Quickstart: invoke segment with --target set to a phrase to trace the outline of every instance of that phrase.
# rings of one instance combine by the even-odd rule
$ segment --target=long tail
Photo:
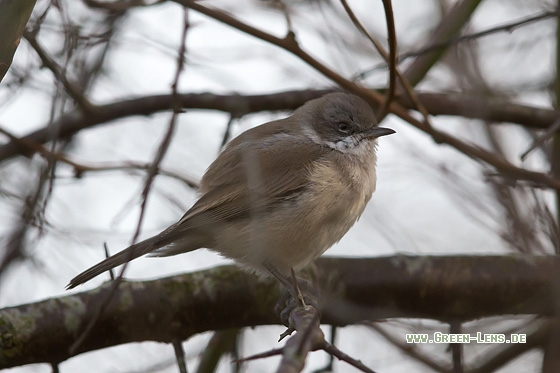
[[[104,260],[73,278],[69,283],[66,288],[68,290],[88,281],[101,274],[115,267],[130,261],[146,254],[166,245],[170,242],[166,239],[162,239],[162,233],[151,238],[135,244],[112,256]]]

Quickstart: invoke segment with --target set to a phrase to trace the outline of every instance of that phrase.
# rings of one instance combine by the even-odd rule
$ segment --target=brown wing
[[[320,158],[323,151],[321,147],[306,139],[302,139],[282,130],[282,126],[277,126],[279,120],[246,132],[232,141],[229,145],[207,171],[201,183],[201,190],[204,194],[183,217],[176,228],[181,231],[221,221],[262,209],[283,199],[308,185],[308,172],[311,164]],[[268,131],[265,142],[254,140],[263,131]]]
[[[204,240],[205,230],[184,232],[192,229],[221,222],[268,207],[308,185],[308,171],[312,162],[320,159],[323,149],[310,141],[298,143],[298,139],[285,130],[285,126],[278,126],[276,121],[246,132],[235,139],[231,143],[210,167],[203,178],[201,185],[202,196],[180,221],[155,236],[134,245],[101,262],[72,279],[67,288],[72,288],[114,267],[178,241],[191,238],[191,245],[182,244],[177,250],[173,249],[167,253],[163,251],[162,255],[171,255],[196,249]],[[269,140],[262,142],[255,141],[254,137],[264,131],[269,131]]]

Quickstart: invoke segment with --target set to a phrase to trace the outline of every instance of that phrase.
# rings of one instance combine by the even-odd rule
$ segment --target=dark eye
[[[345,133],[349,132],[350,128],[349,124],[344,122],[339,122],[338,125],[338,130],[344,133]]]

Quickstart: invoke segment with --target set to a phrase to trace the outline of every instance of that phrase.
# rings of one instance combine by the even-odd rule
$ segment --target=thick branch
[[[318,262],[318,268],[324,277],[335,278],[341,291],[325,299],[322,322],[341,327],[359,321],[398,317],[467,320],[482,317],[509,314],[528,314],[553,315],[554,287],[560,274],[560,261],[557,257],[513,256],[485,256],[423,257],[396,256],[392,257],[361,259],[322,258]],[[88,337],[81,346],[78,353],[126,343],[149,340],[169,343],[206,331],[279,323],[279,318],[272,312],[281,290],[272,282],[258,279],[241,271],[235,267],[222,267],[200,272],[145,282],[123,282]],[[67,351],[95,311],[97,306],[111,288],[109,283],[98,289],[26,305],[0,309],[0,369],[38,362],[57,363],[70,357]]]
[[[121,282],[117,292],[98,319],[96,324],[78,349],[77,354],[120,344],[147,340],[170,343],[176,340],[184,340],[195,334],[210,330],[220,330],[253,325],[272,324],[277,321],[273,311],[274,303],[280,292],[274,283],[259,281],[233,267],[223,267],[206,272],[190,274],[152,281],[140,282]],[[87,324],[111,288],[111,283],[107,283],[94,290],[32,304],[3,309],[0,313],[0,369],[37,362],[58,362],[69,358],[68,350]]]
[[[516,123],[531,128],[546,128],[555,121],[558,113],[551,109],[539,108],[512,103],[498,98],[476,97],[461,94],[439,93],[418,93],[419,98],[431,115],[454,115],[494,122],[507,122]],[[261,95],[222,95],[206,93],[178,95],[183,109],[197,109],[221,111],[230,113],[236,117],[255,112],[264,111],[294,110],[307,101],[334,91],[333,89],[289,91],[280,93]],[[85,115],[78,109],[70,111],[51,124],[57,128],[61,137],[68,137],[82,130],[131,116],[145,116],[172,109],[173,105],[173,98],[171,94],[127,99],[97,106],[97,111]],[[0,146],[0,162],[21,154],[28,154],[28,149],[24,149],[17,141],[11,141]],[[43,144],[51,139],[50,127],[45,127],[29,134],[21,139],[32,143]],[[402,97],[402,104],[411,109],[415,108],[414,103]]]

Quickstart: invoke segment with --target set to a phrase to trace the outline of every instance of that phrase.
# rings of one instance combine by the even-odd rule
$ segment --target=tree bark
[[[462,321],[491,316],[513,314],[534,314],[549,316],[554,314],[555,292],[553,288],[560,275],[560,259],[549,256],[400,256],[360,259],[320,258],[313,273],[317,276],[324,304],[321,323],[342,326],[362,321],[404,317]],[[226,266],[203,271],[150,281],[123,281],[76,352],[80,353],[126,343],[144,341],[170,342],[185,339],[200,332],[280,323],[273,309],[282,292],[274,281],[250,275],[233,266]],[[0,369],[40,362],[57,363],[69,358],[70,347],[77,340],[111,291],[111,283],[106,283],[98,288],[84,292],[0,310]]]

